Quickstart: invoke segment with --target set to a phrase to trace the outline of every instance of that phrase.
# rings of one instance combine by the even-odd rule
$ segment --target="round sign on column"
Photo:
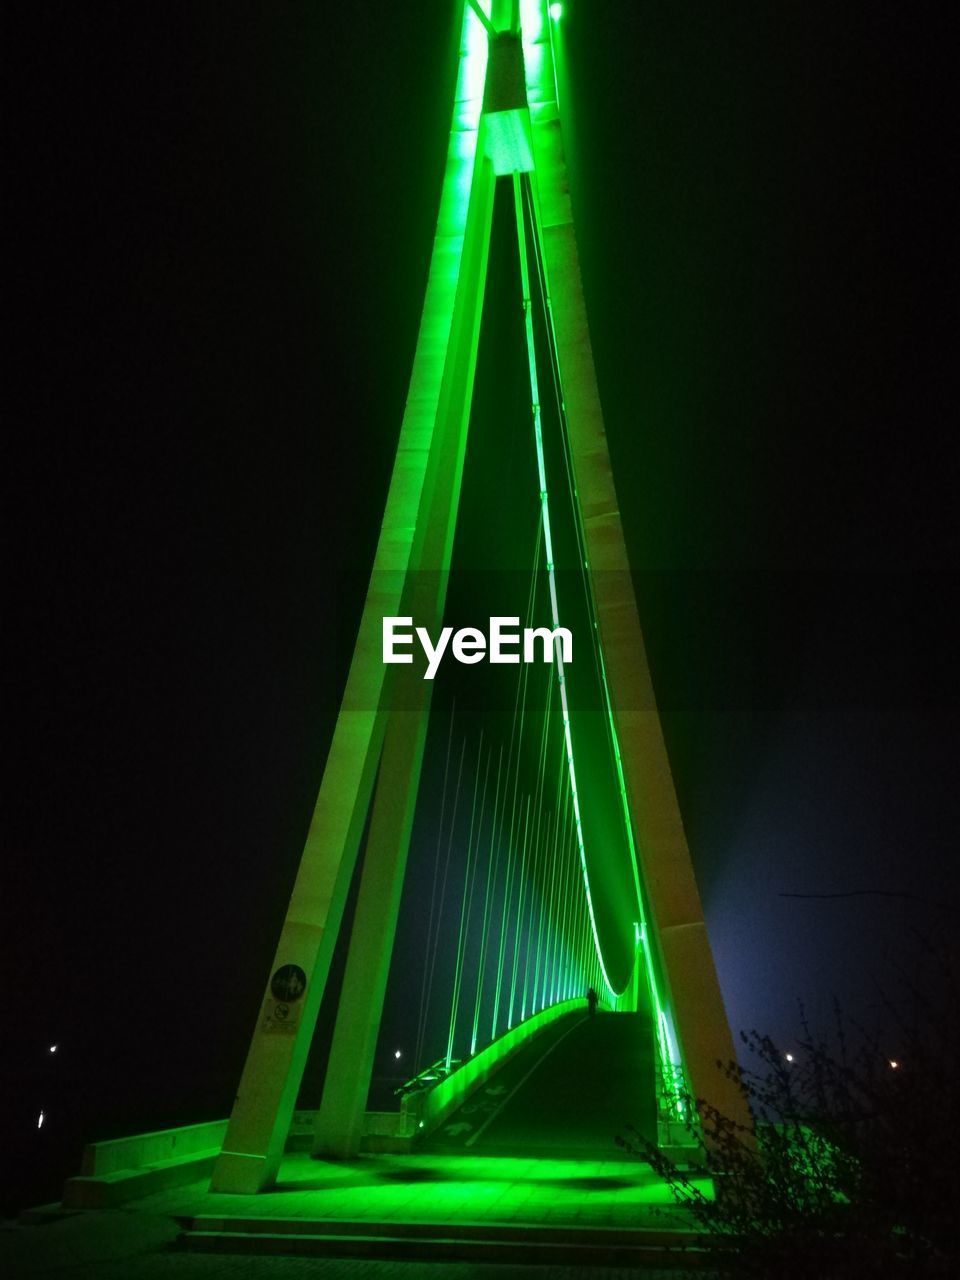
[[[294,1034],[298,1026],[301,1006],[300,1001],[306,987],[306,975],[302,968],[293,964],[286,964],[277,969],[271,978],[269,995],[266,1001],[262,1028],[265,1032],[285,1034]]]

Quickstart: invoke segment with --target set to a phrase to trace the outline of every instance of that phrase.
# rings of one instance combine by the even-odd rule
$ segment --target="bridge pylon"
[[[351,1156],[359,1147],[420,779],[433,685],[406,667],[386,667],[381,656],[382,619],[413,616],[434,632],[442,620],[461,488],[480,333],[496,183],[513,182],[527,315],[530,311],[528,253],[541,283],[596,632],[604,741],[610,748],[607,787],[622,815],[620,860],[632,883],[619,916],[589,903],[599,967],[611,991],[636,1009],[642,985],[649,996],[663,1079],[678,1083],[736,1119],[747,1120],[742,1095],[715,1065],[735,1056],[666,751],[643,642],[606,439],[589,333],[567,178],[554,59],[555,23],[546,0],[466,0],[463,6],[458,72],[438,218],[411,378],[377,550],[347,681],[293,891],[212,1184],[213,1190],[252,1194],[273,1184],[279,1168],[362,841],[364,853],[343,984],[313,1148],[318,1155]],[[586,894],[601,857],[578,809],[576,821]],[[578,729],[564,701],[564,723],[571,763]],[[534,418],[540,429],[533,344],[530,340]],[[547,495],[540,467],[545,530]]]

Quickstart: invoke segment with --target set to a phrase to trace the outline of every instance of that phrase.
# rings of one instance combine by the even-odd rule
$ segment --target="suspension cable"
[[[457,953],[446,1056],[446,1067],[449,1072],[452,1060],[468,929],[476,870],[477,857],[474,853],[475,842],[473,833],[477,832],[476,847],[479,848],[479,830],[482,826],[484,805],[489,768],[489,753],[487,759],[487,767],[484,773],[483,791],[480,795],[480,819],[477,825],[477,802],[483,753],[483,730],[481,729],[477,760],[468,844]]]

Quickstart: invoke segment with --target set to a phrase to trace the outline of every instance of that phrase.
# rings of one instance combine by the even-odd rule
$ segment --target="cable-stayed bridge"
[[[210,1192],[229,1199],[289,1187],[288,1153],[312,1156],[315,1170],[374,1151],[420,1157],[452,1185],[468,1160],[534,1158],[574,1165],[616,1159],[613,1137],[629,1123],[667,1147],[676,1142],[691,1095],[742,1118],[743,1098],[716,1066],[734,1054],[649,677],[617,496],[603,425],[564,159],[562,21],[544,0],[465,0],[439,211],[407,399],[364,610],[306,841],[228,1125],[140,1139],[142,1164],[157,1169],[191,1144],[211,1166]],[[332,1024],[329,1052],[310,1060],[322,1005]],[[132,1160],[132,1146],[103,1160]]]
[[[369,1149],[595,1149],[616,1114],[670,1143],[688,1092],[738,1116],[743,1101],[715,1065],[734,1056],[650,682],[593,365],[563,146],[562,41],[555,7],[536,0],[468,0],[463,5],[456,86],[437,225],[411,379],[384,516],[352,662],[302,859],[212,1185],[219,1192],[254,1193],[277,1182],[334,956],[345,950],[331,1045],[308,1145],[317,1157],[347,1158]],[[436,642],[446,628],[450,650],[428,678],[414,634]],[[392,1104],[374,1096],[391,1051],[402,1081]],[[385,662],[385,619],[404,638]]]

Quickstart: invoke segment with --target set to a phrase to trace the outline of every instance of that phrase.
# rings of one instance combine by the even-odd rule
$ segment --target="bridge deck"
[[[424,1152],[530,1156],[566,1159],[617,1160],[626,1158],[613,1140],[631,1125],[655,1141],[656,1110],[653,1043],[649,1019],[639,1014],[598,1013],[592,1020],[583,1011],[559,1019],[517,1053],[419,1148]]]

